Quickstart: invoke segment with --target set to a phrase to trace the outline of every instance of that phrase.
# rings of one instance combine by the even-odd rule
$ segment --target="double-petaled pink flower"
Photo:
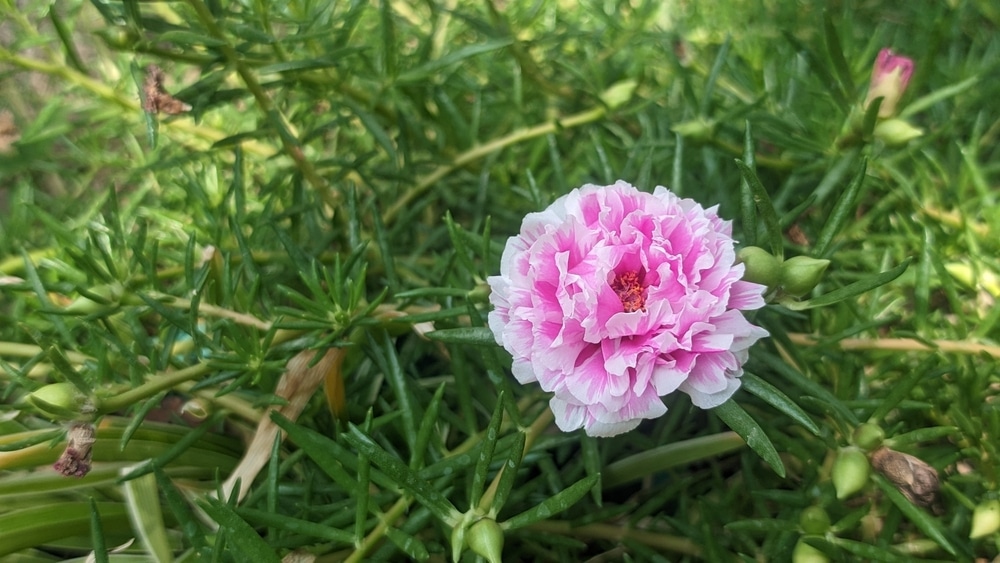
[[[554,393],[550,405],[559,427],[566,432],[583,427],[590,436],[612,436],[635,428],[642,419],[655,418],[667,412],[661,398],[677,390],[687,393],[696,406],[710,409],[728,400],[739,386],[749,347],[768,333],[746,320],[741,311],[762,307],[764,286],[740,280],[745,266],[736,263],[730,223],[719,218],[715,207],[709,209],[658,186],[651,195],[622,181],[610,186],[585,185],[556,200],[546,211],[526,215],[519,235],[508,239],[502,258],[500,275],[488,278],[493,308],[488,321],[497,341],[513,355],[513,373],[521,384],[537,381],[545,391]]]
[[[914,70],[914,62],[909,58],[897,55],[891,49],[882,49],[879,53],[873,67],[868,94],[864,104],[865,110],[876,99],[881,97],[882,101],[879,107],[878,117],[883,118],[890,117],[895,114],[897,104],[907,87]]]

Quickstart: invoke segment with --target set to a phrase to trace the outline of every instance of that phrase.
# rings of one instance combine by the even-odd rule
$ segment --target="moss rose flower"
[[[728,400],[738,387],[750,346],[768,333],[747,321],[740,311],[763,307],[764,286],[740,280],[745,266],[737,264],[730,223],[719,218],[715,207],[709,209],[658,186],[651,195],[622,181],[610,186],[585,185],[558,199],[544,211],[526,215],[519,235],[509,238],[502,257],[500,276],[489,277],[493,309],[488,318],[497,342],[513,355],[513,374],[523,384],[537,381],[545,391],[555,393],[549,404],[562,431],[584,428],[590,436],[612,436],[635,428],[642,419],[660,417],[667,409],[660,398],[678,390],[688,394],[696,406],[710,409]]]

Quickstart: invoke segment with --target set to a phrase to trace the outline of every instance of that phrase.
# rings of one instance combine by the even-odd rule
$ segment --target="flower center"
[[[636,271],[627,271],[621,274],[616,274],[615,279],[610,285],[622,302],[625,312],[645,311],[645,298],[642,293],[644,289],[641,282],[640,272]]]

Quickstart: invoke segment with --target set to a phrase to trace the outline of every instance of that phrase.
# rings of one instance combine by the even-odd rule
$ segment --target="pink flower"
[[[914,64],[911,59],[894,54],[890,49],[882,49],[879,53],[873,68],[869,90],[864,105],[865,110],[876,98],[883,97],[877,117],[884,118],[890,117],[895,114],[896,106],[906,89],[914,69]]]
[[[635,428],[642,419],[660,417],[667,409],[660,398],[678,390],[688,394],[696,406],[710,409],[728,400],[739,386],[749,347],[768,332],[748,322],[740,311],[762,307],[764,286],[740,280],[745,266],[736,264],[730,223],[719,218],[715,207],[706,209],[659,186],[651,195],[621,181],[611,186],[586,185],[556,200],[546,211],[526,215],[519,235],[508,239],[502,258],[500,275],[488,278],[494,310],[489,314],[489,324],[498,343],[513,355],[513,375],[523,384],[537,381],[545,391],[555,393],[550,402],[557,424],[565,432],[583,427],[590,436],[612,436]]]

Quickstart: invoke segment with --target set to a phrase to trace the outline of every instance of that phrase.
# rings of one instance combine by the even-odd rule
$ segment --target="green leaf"
[[[407,555],[410,559],[418,561],[425,561],[430,557],[429,553],[425,545],[419,539],[400,530],[390,526],[385,529],[385,534],[393,544]]]
[[[357,486],[356,480],[344,469],[346,458],[334,454],[346,451],[341,445],[327,437],[313,430],[302,427],[275,412],[271,414],[271,419],[287,433],[289,439],[298,446],[332,479],[346,491],[353,492]]]
[[[843,404],[840,400],[824,387],[811,380],[799,371],[776,356],[766,353],[762,353],[755,356],[778,374],[785,378],[788,382],[808,395],[818,398],[820,402],[831,409],[843,423],[852,427],[859,425],[860,421],[854,413]]]
[[[890,563],[906,563],[912,561],[912,559],[892,550],[876,545],[836,537],[804,536],[803,541],[816,548],[828,552],[833,545],[835,549],[845,551],[862,560]]]
[[[430,332],[426,334],[429,339],[450,344],[455,344],[485,346],[496,346],[496,340],[491,330],[487,327],[464,327],[460,328],[444,329]]]
[[[712,410],[723,422],[743,438],[747,445],[772,467],[779,476],[785,477],[785,468],[773,444],[755,420],[732,399],[730,399]]]
[[[957,555],[957,550],[948,539],[944,529],[938,520],[910,502],[897,488],[884,477],[876,473],[872,475],[876,484],[882,491],[918,529],[952,555]]]
[[[755,246],[757,234],[757,207],[755,203],[754,193],[746,177],[742,176],[740,184],[740,204],[743,234],[742,243],[747,246]],[[743,161],[750,170],[756,170],[755,153],[750,120],[746,120],[745,124]]]
[[[146,474],[141,477],[126,481],[121,485],[124,492],[125,502],[132,524],[132,528],[153,560],[157,562],[170,562],[174,560],[162,514],[156,477],[150,474]],[[120,473],[127,473],[130,468],[123,468]]]
[[[471,57],[506,47],[512,43],[512,39],[501,39],[488,41],[458,49],[438,59],[431,61],[401,74],[397,77],[397,83],[401,84],[412,83],[420,83],[426,81],[435,73],[449,66]]]
[[[841,194],[822,229],[814,246],[813,255],[820,258],[828,258],[830,246],[833,239],[854,216],[856,207],[855,203],[865,182],[867,167],[867,159],[863,157],[857,172],[849,185]]]
[[[755,533],[766,534],[788,532],[794,532],[799,529],[799,525],[797,521],[792,521],[772,519],[745,519],[727,523],[723,526],[727,531],[753,534]]]
[[[766,229],[771,254],[780,259],[783,259],[783,238],[778,217],[770,197],[754,170],[746,163],[740,160],[735,160],[736,164],[740,169],[743,179],[749,187],[754,202]]]
[[[169,42],[179,46],[190,47],[198,46],[215,47],[219,47],[225,45],[225,41],[209,36],[211,35],[184,30],[172,30],[163,33],[156,37],[158,42]]]
[[[88,502],[69,502],[64,501],[47,504],[41,504],[0,514],[0,556],[9,555],[18,551],[74,536],[87,535],[90,531],[94,507]],[[129,523],[124,504],[109,502],[96,502],[96,506],[102,526],[106,529],[116,529],[127,528]]]
[[[821,432],[819,428],[811,418],[791,399],[775,387],[757,376],[746,372],[741,379],[744,389],[768,403],[800,424],[813,434],[819,436]]]
[[[526,434],[523,432],[517,432],[514,436],[514,440],[509,449],[509,455],[503,467],[499,482],[491,505],[489,511],[489,516],[495,518],[506,503],[517,477],[518,470],[520,466],[524,452],[524,448],[526,440]]]
[[[855,297],[892,281],[901,275],[908,267],[913,258],[909,258],[898,266],[892,269],[864,279],[857,281],[838,289],[805,301],[781,303],[787,308],[794,311],[799,311],[826,306]]]
[[[608,489],[640,479],[660,471],[685,465],[741,449],[746,446],[746,442],[736,432],[725,432],[667,444],[641,452],[615,462],[605,467],[602,473],[604,489]]]
[[[483,493],[488,476],[488,471],[492,462],[495,448],[500,432],[504,409],[503,394],[502,392],[496,402],[490,422],[484,433],[476,466],[472,476],[472,484],[470,490],[470,506],[476,507]]]
[[[91,538],[95,563],[108,563],[109,560],[105,541],[103,528],[97,503],[92,496],[89,500],[91,517]]]
[[[343,544],[350,545],[354,543],[354,534],[319,523],[290,517],[285,515],[251,508],[242,507],[235,510],[237,515],[253,523],[256,527],[265,526],[325,541],[336,542]]]
[[[506,530],[514,530],[552,517],[568,509],[579,501],[600,479],[600,475],[589,475],[536,506],[509,519],[500,525]]]
[[[232,547],[243,560],[265,563],[280,563],[281,559],[257,532],[227,504],[213,497],[208,497],[200,503],[205,512],[216,522],[225,533],[227,548]]]
[[[350,431],[342,435],[343,439],[360,452],[364,454],[391,479],[407,492],[414,496],[418,501],[434,513],[437,518],[449,525],[456,523],[462,515],[447,499],[442,492],[437,490],[397,458],[380,447],[369,437],[364,434],[355,425],[350,425]]]
[[[931,355],[926,358],[914,369],[905,370],[900,378],[893,381],[889,392],[880,400],[879,405],[871,415],[869,421],[878,423],[882,420],[905,399],[909,398],[912,390],[923,381],[935,377],[939,377],[951,372],[954,367],[950,365],[943,368],[933,369],[939,362],[937,355]]]

